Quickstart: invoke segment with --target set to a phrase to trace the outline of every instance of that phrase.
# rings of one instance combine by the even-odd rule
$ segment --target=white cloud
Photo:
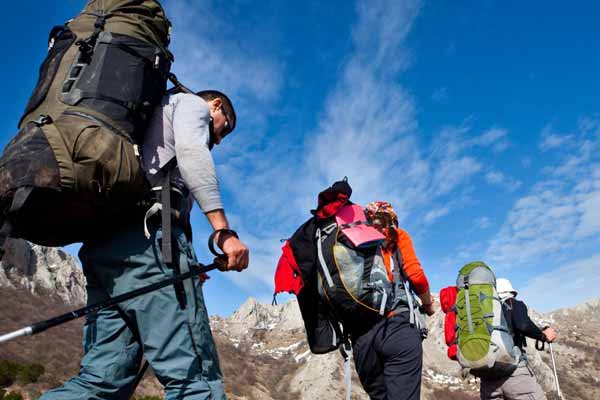
[[[238,129],[244,126],[254,128],[253,123],[263,122],[265,112],[254,112],[261,107],[269,109],[265,106],[279,97],[283,79],[283,66],[274,57],[267,47],[261,47],[261,35],[267,35],[268,26],[258,24],[252,32],[248,32],[244,41],[239,41],[239,32],[235,31],[219,14],[218,4],[207,0],[171,0],[164,5],[168,16],[173,23],[172,39],[170,49],[175,57],[173,69],[180,81],[193,90],[218,89],[228,94],[235,103],[239,121],[245,121]],[[252,133],[255,140],[260,131]]]
[[[579,146],[566,155],[562,163],[547,169],[548,177],[533,186],[529,193],[516,201],[500,230],[491,241],[487,251],[487,258],[495,265],[514,268],[539,264],[544,260],[551,260],[555,263],[568,256],[572,248],[585,244],[584,240],[594,240],[600,233],[600,170],[600,138],[595,141],[589,141],[581,135],[578,140]]]
[[[474,148],[486,148],[496,153],[502,151],[510,146],[507,136],[508,132],[504,129],[493,127],[479,135],[468,137],[472,130],[469,118],[458,126],[447,126],[442,129],[438,137],[434,139],[429,161],[434,172],[431,180],[429,197],[446,195],[467,182],[473,176],[482,170],[482,164],[475,155]],[[487,178],[496,183],[500,183],[508,189],[513,190],[519,186],[521,182],[506,178],[500,172],[490,172]]]
[[[486,181],[491,184],[498,184],[503,183],[505,178],[503,174],[501,172],[495,171],[489,171],[485,176]]]
[[[386,199],[392,202],[401,215],[410,207],[408,200],[413,193],[412,200],[419,201],[429,167],[420,157],[415,132],[417,126],[413,101],[406,91],[397,83],[397,76],[410,62],[410,54],[404,47],[404,42],[420,9],[420,3],[416,1],[401,2],[361,2],[357,4],[358,21],[353,30],[354,51],[343,67],[342,78],[333,92],[328,97],[322,122],[311,137],[305,149],[306,178],[301,186],[314,197],[316,192],[344,176],[348,176],[355,193],[355,201],[364,202],[376,199]]]
[[[520,187],[522,183],[519,181],[505,175],[501,172],[492,170],[485,174],[485,179],[489,184],[496,185],[503,187],[510,191],[514,191]]]
[[[431,195],[436,196],[446,195],[481,170],[481,164],[472,156],[463,154],[473,145],[465,137],[471,128],[466,121],[459,126],[447,126],[442,129],[438,137],[434,139],[430,154],[429,161],[432,166],[433,170],[430,187]]]
[[[578,122],[578,127],[580,131],[591,136],[600,137],[600,114],[593,114],[595,115],[581,117]]]
[[[449,207],[445,206],[440,208],[434,209],[426,213],[425,218],[424,216],[425,223],[429,224],[442,217],[448,214],[449,212]]]
[[[600,233],[600,179],[599,177],[600,167],[596,169],[594,175],[593,186],[586,192],[581,194],[577,207],[580,214],[580,222],[575,233],[575,238],[585,238]]]
[[[487,147],[491,148],[493,152],[498,153],[503,151],[510,147],[510,143],[508,139],[508,131],[504,129],[495,127],[489,129],[480,135],[475,137],[469,141],[469,145]]]
[[[562,147],[570,143],[574,139],[574,135],[568,134],[558,134],[553,131],[553,124],[549,123],[542,129],[541,136],[542,140],[539,146],[542,151],[546,151]]]
[[[559,308],[572,306],[600,296],[600,275],[597,270],[600,266],[600,253],[590,257],[572,262],[554,270],[539,275],[530,280],[524,287],[520,288],[515,285],[520,298],[537,310],[545,312]]]

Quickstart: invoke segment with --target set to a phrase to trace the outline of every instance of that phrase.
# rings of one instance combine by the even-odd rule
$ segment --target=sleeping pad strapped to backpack
[[[456,324],[456,307],[457,289],[455,285],[443,288],[440,292],[440,303],[442,311],[445,313],[444,324],[444,334],[446,345],[448,346],[447,353],[447,357],[457,362],[457,354],[458,350],[456,332],[457,329]]]
[[[503,312],[504,305],[501,301],[496,290],[496,279],[492,270],[484,262],[474,262],[464,265],[459,273],[456,286],[458,290],[455,307],[456,315],[457,359],[462,367],[468,369],[473,375],[495,377],[508,375],[514,371],[519,363],[521,352],[514,344],[513,339]]]
[[[59,246],[83,240],[94,231],[95,225],[138,203],[146,188],[145,179],[140,165],[138,148],[152,112],[165,93],[172,57],[168,50],[170,25],[160,4],[152,0],[90,0],[79,16],[62,26],[54,27],[50,33],[48,54],[40,68],[38,81],[20,121],[18,133],[6,147],[0,161],[0,222],[2,235],[23,238],[42,245]]]
[[[275,293],[288,292],[296,294],[305,325],[309,345],[313,353],[325,353],[335,350],[345,341],[344,337],[349,326],[367,327],[386,317],[392,312],[404,310],[413,311],[415,304],[404,275],[400,251],[393,252],[391,272],[385,266],[382,253],[385,236],[368,224],[362,208],[348,201],[352,190],[346,181],[339,181],[319,195],[319,208],[313,212],[314,216],[301,226],[283,246],[283,254],[278,265],[275,277]],[[412,311],[410,320],[414,322]]]

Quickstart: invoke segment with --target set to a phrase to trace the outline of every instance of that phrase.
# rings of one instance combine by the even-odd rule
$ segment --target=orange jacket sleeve
[[[410,237],[407,232],[401,229],[397,229],[398,237],[397,245],[402,257],[405,272],[415,292],[419,295],[425,293],[429,288],[429,284],[421,265],[421,264],[417,257]]]

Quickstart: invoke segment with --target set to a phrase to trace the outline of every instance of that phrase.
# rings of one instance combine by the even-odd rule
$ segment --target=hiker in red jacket
[[[416,400],[420,399],[422,363],[422,339],[421,332],[410,324],[410,316],[408,311],[391,312],[388,316],[371,326],[365,327],[356,326],[352,328],[353,351],[356,369],[362,384],[372,400],[397,399]],[[370,222],[387,237],[384,247],[384,262],[391,276],[391,255],[395,249],[399,250],[402,259],[404,272],[414,292],[419,296],[425,313],[431,316],[434,312],[434,300],[430,292],[428,281],[417,257],[410,237],[407,232],[399,228],[396,214],[389,203],[378,201],[367,204],[365,213]]]
[[[426,335],[425,322],[419,308],[431,316],[435,310],[427,279],[416,255],[410,238],[404,230],[399,229],[396,214],[389,203],[377,202],[369,204],[366,210],[350,201],[352,190],[346,177],[319,193],[317,209],[311,211],[313,216],[300,226],[285,244],[275,275],[275,293],[289,292],[297,295],[310,349],[315,354],[323,354],[340,349],[345,360],[346,396],[350,398],[351,388],[348,351],[352,350],[355,366],[363,387],[371,399],[380,400],[395,399],[420,400],[422,361],[422,340]],[[423,306],[418,305],[414,295],[420,297]]]

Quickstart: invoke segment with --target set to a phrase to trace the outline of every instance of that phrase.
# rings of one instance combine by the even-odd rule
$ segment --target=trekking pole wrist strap
[[[536,340],[535,345],[536,350],[541,351],[543,351],[545,348],[545,340]]]
[[[215,244],[215,240],[218,234],[229,234],[233,236],[238,239],[239,239],[238,233],[233,230],[226,228],[221,228],[223,229],[218,229],[213,232],[210,236],[208,240],[208,245],[210,252],[214,255],[218,257],[222,257],[226,254],[217,252],[214,245]]]

